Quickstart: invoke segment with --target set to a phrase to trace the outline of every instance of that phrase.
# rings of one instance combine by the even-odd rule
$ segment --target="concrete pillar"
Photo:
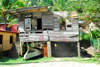
[[[80,44],[78,40],[77,44],[78,56],[79,57],[81,57],[80,50]]]
[[[51,49],[51,42],[49,40],[47,43],[48,55],[48,57],[51,57],[52,56]]]

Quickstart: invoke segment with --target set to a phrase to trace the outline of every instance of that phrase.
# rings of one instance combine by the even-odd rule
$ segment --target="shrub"
[[[98,56],[96,57],[100,58],[100,53],[96,55]]]
[[[91,33],[82,33],[84,32],[80,33],[80,40],[84,39],[85,40],[90,40],[91,34]],[[93,39],[100,38],[100,29],[99,31],[96,27],[94,31],[92,31],[92,36]]]
[[[90,40],[91,34],[92,33],[83,33],[82,35],[82,39],[86,40]]]
[[[94,31],[92,31],[92,34],[93,38],[99,38],[100,36],[100,29],[99,31],[96,27]]]
[[[100,61],[100,52],[96,52],[95,55],[95,59],[98,61]]]

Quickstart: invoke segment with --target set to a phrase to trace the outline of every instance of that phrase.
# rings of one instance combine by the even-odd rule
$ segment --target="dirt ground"
[[[83,63],[73,62],[69,61],[71,62],[67,61],[69,62],[65,61],[67,62],[63,61],[58,61],[54,62],[46,62],[36,63],[24,64],[13,66],[0,66],[1,67],[100,67],[100,65],[95,64],[91,63]]]

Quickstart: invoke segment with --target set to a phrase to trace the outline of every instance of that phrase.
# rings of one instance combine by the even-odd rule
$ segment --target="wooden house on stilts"
[[[4,15],[9,14],[19,19],[19,28],[20,34],[19,32],[20,44],[21,50],[21,54],[22,56],[24,52],[25,54],[24,56],[26,56],[28,51],[30,50],[29,47],[30,46],[34,45],[34,47],[38,45],[35,44],[39,44],[43,46],[44,46],[44,56],[46,53],[48,57],[51,57],[52,56],[51,49],[51,42],[54,41],[59,42],[57,41],[68,42],[77,42],[78,48],[78,55],[80,58],[80,51],[79,38],[78,21],[78,14],[74,12],[73,13],[65,12],[67,11],[62,12],[56,11],[58,12],[54,11],[56,12],[52,12],[45,6],[40,6],[36,7],[28,7],[19,9],[11,10],[4,11]],[[28,44],[28,47],[26,53],[25,53],[22,48],[23,44]],[[36,55],[41,54],[42,53],[38,52],[38,54],[36,53],[33,54]],[[31,54],[30,54],[31,56],[33,55]],[[28,55],[27,59],[29,57]],[[48,51],[45,51],[46,50]]]

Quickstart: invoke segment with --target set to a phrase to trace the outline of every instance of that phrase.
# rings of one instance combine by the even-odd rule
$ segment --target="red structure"
[[[44,57],[48,57],[48,51],[47,44],[44,44]]]
[[[6,29],[5,27],[5,23],[0,23],[0,30],[2,30],[14,32],[18,32],[18,30],[19,24],[14,24],[10,26],[12,27],[8,27],[9,23],[6,23]]]

